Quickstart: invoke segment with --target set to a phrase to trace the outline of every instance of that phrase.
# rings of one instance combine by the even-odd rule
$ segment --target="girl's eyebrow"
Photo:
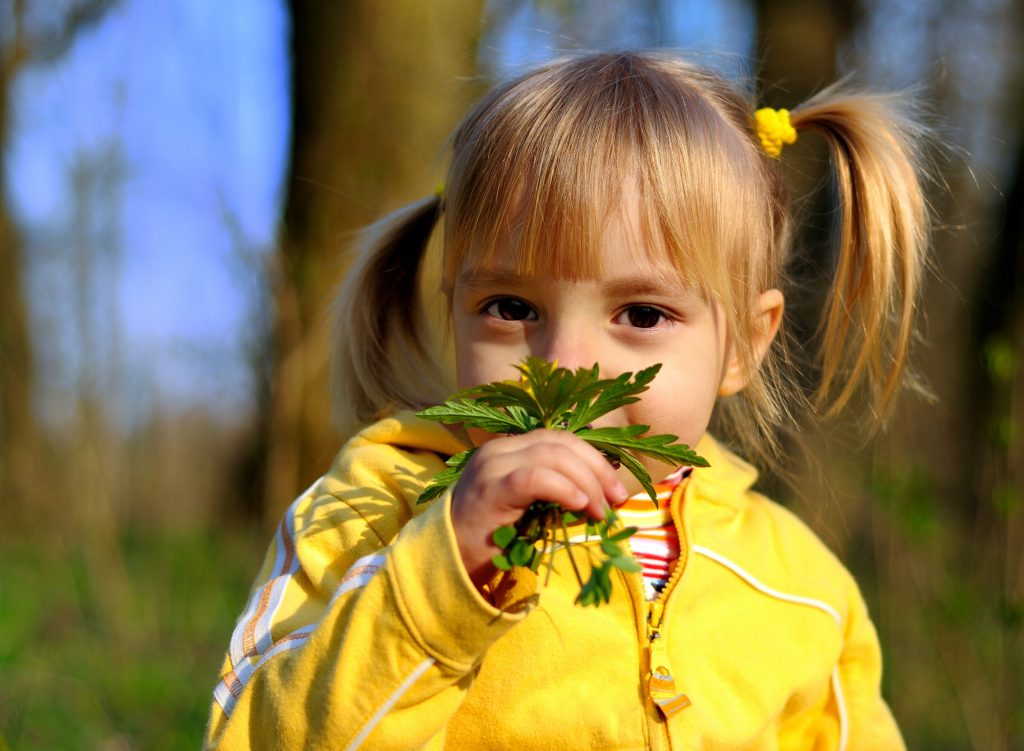
[[[517,286],[528,283],[531,277],[507,271],[470,268],[459,274],[456,285],[462,287],[468,292],[473,292],[479,289],[483,289],[505,285]]]
[[[680,277],[660,274],[652,277],[644,276],[637,277],[617,278],[603,282],[602,286],[607,294],[618,297],[643,296],[674,296],[700,294],[694,284]]]
[[[671,296],[700,294],[698,288],[691,282],[674,275],[659,274],[650,276],[625,277],[603,280],[599,284],[605,294],[615,297],[644,296]],[[458,284],[468,292],[500,286],[517,287],[527,286],[537,280],[538,276],[520,274],[508,271],[481,269],[468,269],[459,275]]]

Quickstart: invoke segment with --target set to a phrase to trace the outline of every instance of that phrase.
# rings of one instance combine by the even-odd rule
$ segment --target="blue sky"
[[[229,411],[247,406],[253,394],[247,347],[253,342],[254,307],[265,280],[262,264],[275,239],[288,146],[288,19],[282,0],[122,0],[98,25],[84,31],[60,60],[27,68],[15,86],[13,135],[9,144],[7,186],[27,241],[30,292],[37,326],[43,407],[55,419],[73,407],[75,390],[95,389],[110,396],[129,421],[157,405],[196,403]],[[744,0],[715,3],[677,2],[659,33],[661,42],[746,52],[753,20]],[[580,44],[557,30],[558,20],[527,5],[489,41],[490,63],[500,73]],[[605,3],[606,44],[650,44],[633,13]],[[85,200],[71,188],[76,171],[89,187]]]
[[[667,46],[684,48],[690,52],[725,53],[746,62],[751,54],[755,20],[750,4],[745,0],[677,0],[663,3],[664,15],[652,25],[644,21],[644,14],[635,12],[633,4],[612,2],[591,2],[575,22],[579,29],[566,30],[554,11],[540,3],[523,1],[502,27],[483,42],[482,58],[501,73],[544,61],[554,54],[587,44],[589,37],[598,36],[603,47],[634,47]],[[718,61],[733,67],[734,60],[723,59]],[[506,0],[491,5],[514,5]]]
[[[53,417],[72,407],[75,388],[96,388],[109,396],[129,419],[155,406],[196,404],[229,411],[250,405],[253,387],[248,361],[265,279],[264,262],[277,234],[289,137],[289,29],[284,0],[121,0],[98,25],[85,31],[57,62],[28,68],[18,79],[13,98],[13,133],[8,145],[6,186],[27,241],[30,290],[40,346],[40,384]],[[529,2],[483,39],[482,60],[499,74],[583,44],[597,34],[604,46],[660,44],[727,54],[707,62],[742,71],[751,53],[754,19],[747,0],[682,0],[670,4],[655,33],[622,4],[593,1],[574,32],[567,33],[558,19]],[[936,9],[932,0],[922,5],[885,4],[887,24],[870,23],[861,56],[872,62],[871,77],[898,86],[931,74],[931,68],[911,53],[924,42],[910,31],[928,26],[914,8]],[[979,100],[970,112],[973,124],[1004,80],[995,72],[964,89]],[[958,32],[996,46],[1010,44],[991,23],[963,19]],[[970,146],[976,155],[1007,153],[983,131]],[[91,189],[83,203],[72,189],[72,175],[84,176]],[[85,285],[75,263],[87,257]],[[970,53],[951,47],[951,62]],[[901,40],[899,59],[892,58],[894,38]],[[966,61],[948,69],[971,70]],[[84,222],[89,242],[80,242]]]
[[[100,24],[85,31],[57,63],[31,67],[20,78],[14,94],[14,128],[8,154],[8,191],[29,243],[30,286],[42,337],[42,385],[60,393],[80,384],[87,361],[118,353],[128,372],[97,371],[105,389],[121,388],[125,400],[185,402],[197,399],[234,408],[248,401],[249,375],[245,360],[246,327],[261,279],[261,257],[274,242],[288,142],[288,82],[287,17],[278,0],[180,0],[160,2],[128,0],[116,6]],[[114,351],[83,352],[74,298],[82,293],[69,268],[70,242],[79,224],[69,173],[85,164],[108,166],[90,205],[95,297],[117,299],[107,315],[99,303],[94,325],[105,332],[94,345]]]

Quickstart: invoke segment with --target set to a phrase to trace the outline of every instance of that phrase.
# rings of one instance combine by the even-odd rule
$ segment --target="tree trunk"
[[[6,193],[0,184],[0,517],[8,522],[34,520],[47,511],[46,505],[40,502],[46,489],[34,468],[45,463],[39,456],[41,433],[33,411],[34,355],[29,310],[24,294],[23,248],[20,235],[5,199]],[[81,30],[101,20],[114,0],[83,0],[48,9],[53,18],[41,13],[35,18],[40,27],[33,32],[27,0],[15,0],[2,18],[10,27],[0,40],[0,182],[6,177],[5,160],[7,140],[10,134],[11,94],[13,84],[22,67],[33,62],[56,59],[65,52]]]
[[[32,483],[30,466],[36,442],[37,430],[32,410],[33,354],[29,329],[28,312],[23,292],[23,275],[20,237],[6,204],[0,195],[0,513],[9,521],[31,502]],[[15,50],[5,51],[0,62],[0,177],[5,174],[5,148],[9,127],[11,85],[20,64]]]
[[[757,81],[761,84],[757,105],[792,109],[841,76],[838,62],[840,47],[855,34],[862,14],[858,2],[803,0],[756,0],[757,25],[756,38]],[[813,136],[801,140],[797,146],[787,150],[782,161],[793,206],[798,208],[794,230],[794,258],[789,272],[798,293],[787,297],[787,326],[800,342],[811,342],[817,330],[830,281],[825,274],[832,264],[834,197],[820,186],[827,185],[830,155],[824,141]],[[763,481],[767,491],[778,498],[797,494],[793,503],[811,519],[819,521],[818,530],[824,532],[836,519],[824,513],[818,501],[829,492],[829,480],[822,478],[829,462],[818,449],[820,442],[784,434],[783,440],[798,468],[782,467],[783,478],[767,475]],[[846,540],[829,539],[834,547],[842,548]],[[807,372],[800,375],[812,383],[813,373]],[[841,519],[837,528],[846,528],[845,519]],[[805,369],[813,372],[814,366],[808,362]]]
[[[328,347],[324,315],[343,270],[343,253],[353,231],[399,205],[431,191],[442,174],[442,142],[478,88],[465,80],[475,74],[482,2],[400,0],[385,4],[362,0],[339,3],[293,0],[291,6],[293,29],[293,124],[291,165],[278,261],[272,290],[275,318],[272,349],[271,407],[267,425],[265,518],[272,523],[292,497],[325,470],[341,442],[331,427],[327,374]]]

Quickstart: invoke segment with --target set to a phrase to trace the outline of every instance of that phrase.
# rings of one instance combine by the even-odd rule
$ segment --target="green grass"
[[[38,544],[5,543],[0,552],[0,749],[30,749],[177,749],[199,748],[221,659],[260,560],[264,541],[258,534],[244,533],[195,535],[169,534],[123,540],[113,555],[99,556],[85,548],[40,554]]]
[[[46,546],[9,534],[0,547],[0,751],[125,750],[199,749],[222,657],[270,535],[237,529],[228,533],[135,535],[122,540],[112,551],[82,544],[39,552]],[[963,558],[963,543],[945,518],[927,522],[911,491],[901,486],[896,507],[879,498],[879,514],[906,512],[872,542],[858,546],[867,556],[851,562],[867,595],[885,648],[888,693],[910,749],[1024,748],[1024,716],[1019,666],[1024,647],[1024,600],[1003,600],[982,573],[992,570],[991,562]]]

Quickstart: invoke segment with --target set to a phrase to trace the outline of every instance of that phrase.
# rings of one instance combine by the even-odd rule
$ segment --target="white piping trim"
[[[691,550],[715,561],[731,571],[757,590],[767,595],[781,600],[814,608],[826,613],[832,617],[841,628],[842,619],[837,611],[830,605],[818,599],[785,593],[770,587],[759,580],[737,564],[721,555],[709,549],[699,545],[692,545]]]
[[[272,657],[284,651],[288,651],[303,645],[319,624],[319,621],[298,629],[274,644],[267,643],[264,647],[264,642],[269,642],[269,622],[267,626],[267,640],[261,639],[257,642],[259,659],[255,662],[251,659],[244,659],[233,665],[234,679],[229,687],[226,677],[214,688],[214,695],[226,715],[230,716],[239,695],[254,673]],[[382,554],[377,553],[365,556],[354,562],[342,579],[342,583],[335,591],[325,611],[329,609],[340,596],[352,590],[365,586],[387,558]]]
[[[355,751],[366,739],[370,733],[404,694],[435,662],[434,658],[428,657],[416,667],[410,675],[401,683],[363,727],[359,733],[347,747],[345,751]]]
[[[220,705],[225,716],[230,717],[233,711],[236,700],[227,686],[226,682],[223,680],[216,685],[213,693],[216,701]]]
[[[242,663],[247,656],[244,649],[244,638],[264,594],[267,593],[267,608],[253,626],[254,644],[258,655],[272,646],[269,616],[277,609],[287,582],[298,569],[299,565],[294,546],[294,520],[293,513],[299,499],[291,504],[277,530],[275,537],[275,561],[268,578],[264,584],[252,594],[233,632],[229,650],[233,667]],[[287,546],[286,542],[292,545],[292,554],[290,564],[286,571],[284,567]]]
[[[766,585],[736,563],[705,547],[698,545],[692,545],[691,550],[716,562],[728,569],[755,589],[771,597],[784,601],[807,606],[817,609],[831,616],[842,629],[842,619],[839,614],[831,605],[816,599],[782,592]],[[839,751],[845,751],[848,743],[849,723],[838,667],[836,665],[831,674],[831,684],[836,700],[840,728]]]
[[[839,751],[845,751],[848,744],[849,724],[843,691],[841,684],[838,665],[832,670],[831,681],[834,693],[836,697],[840,728]]]
[[[275,579],[272,586],[267,608],[257,622],[254,631],[255,642],[254,646],[257,654],[264,654],[274,646],[272,628],[278,610],[284,600],[285,592],[290,582],[299,569],[299,565],[294,528],[294,517],[290,512],[288,516],[287,532],[292,550],[292,560],[288,571]],[[282,538],[282,549],[285,542]]]
[[[351,579],[360,577],[368,573],[371,574],[376,572],[380,567],[384,565],[387,559],[383,552],[376,552],[361,557],[351,564],[341,579],[341,587],[344,587]]]
[[[340,596],[354,589],[364,587],[372,578],[376,572],[386,561],[386,555],[375,553],[363,557],[354,562],[342,578],[341,583],[336,589],[327,605],[328,611]]]
[[[291,650],[303,645],[309,639],[310,635],[316,628],[317,623],[298,629],[279,641],[256,662],[244,661],[234,669],[236,681],[229,688],[226,677],[214,688],[214,695],[217,701],[221,706],[226,716],[231,716],[237,700],[254,673],[271,658],[283,652]]]
[[[229,651],[232,667],[236,667],[246,659],[243,642],[245,633],[257,609],[264,592],[269,590],[267,608],[254,627],[254,644],[258,655],[272,648],[273,644],[271,629],[274,616],[283,599],[284,591],[289,580],[298,571],[299,563],[295,542],[294,514],[299,502],[315,493],[321,477],[313,483],[290,504],[275,534],[275,562],[265,583],[252,594],[241,617],[237,623],[230,642]],[[291,561],[287,570],[283,569],[286,553],[286,535],[292,549]]]

